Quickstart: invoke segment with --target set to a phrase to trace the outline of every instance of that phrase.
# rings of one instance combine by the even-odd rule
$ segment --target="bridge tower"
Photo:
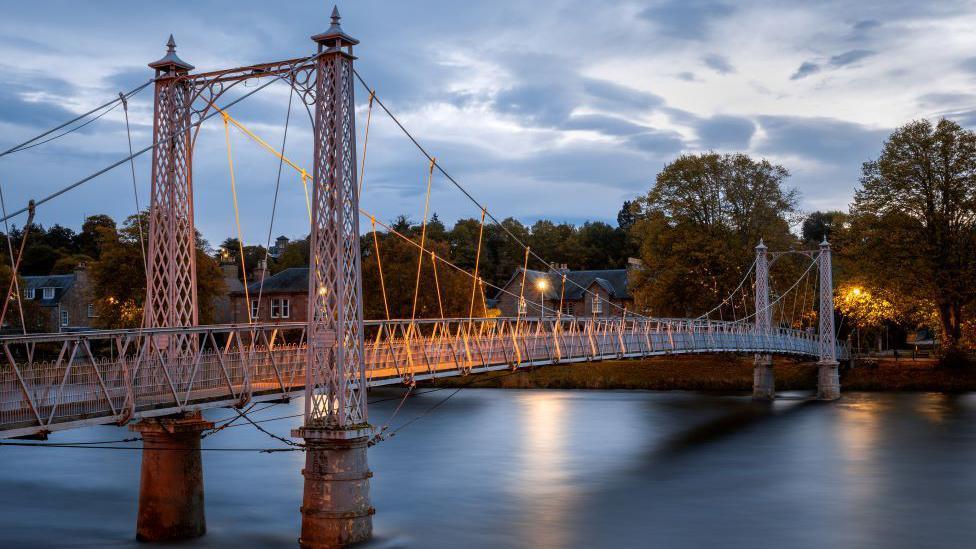
[[[818,261],[820,296],[819,316],[819,350],[818,373],[818,398],[824,400],[834,400],[840,398],[839,365],[836,359],[836,336],[834,322],[834,314],[831,247],[825,236],[820,245]]]
[[[304,425],[292,434],[305,439],[306,453],[300,546],[311,548],[343,546],[368,539],[372,532],[372,509],[369,499],[369,477],[366,448],[371,429],[367,422],[365,378],[356,149],[355,139],[353,46],[360,43],[342,30],[338,10],[333,8],[330,28],[311,38],[318,46],[316,65],[312,219],[310,250],[308,333]]]
[[[177,56],[175,40],[170,35],[165,56],[149,65],[156,74],[154,110],[153,139],[158,145],[153,149],[149,219],[149,252],[147,258],[147,288],[144,327],[189,327],[198,324],[195,256],[196,252],[192,194],[192,149],[189,125],[192,99],[191,89],[184,78],[194,67]],[[199,412],[189,412],[166,417],[146,419],[129,427],[142,435],[143,445],[137,528],[137,538],[144,541],[173,540],[197,537],[205,534],[204,497],[199,435],[213,424],[202,420]],[[152,342],[162,360],[175,362],[186,348],[196,344],[189,337],[175,335],[154,337]]]
[[[769,268],[767,248],[761,239],[756,247],[755,274],[755,330],[758,338],[769,338],[771,327],[771,316],[769,306]],[[756,353],[754,360],[754,376],[753,399],[770,400],[775,397],[775,379],[772,361],[772,355]]]

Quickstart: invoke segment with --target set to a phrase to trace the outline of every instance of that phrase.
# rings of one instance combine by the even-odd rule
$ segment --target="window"
[[[60,323],[62,327],[67,327],[69,324],[69,318],[68,311],[66,310],[61,310],[60,315]]]
[[[54,299],[55,295],[55,288],[51,287],[42,288],[42,298],[46,300]]]
[[[271,301],[271,318],[290,318],[290,300],[285,298],[273,298]]]
[[[564,315],[568,315],[572,316],[574,307],[573,308],[573,303],[567,301],[562,304],[560,313]]]
[[[97,316],[95,311],[95,307],[93,303],[89,303],[87,306],[87,314],[88,318],[96,318]]]
[[[258,307],[258,299],[253,299],[250,304],[251,314],[251,319],[255,321],[258,317],[259,308]]]
[[[595,314],[602,314],[602,300],[598,297],[592,297],[592,312]]]
[[[519,315],[523,315],[527,314],[527,303],[524,297],[520,297],[519,299],[518,306],[518,313]]]
[[[29,289],[25,289],[25,297],[27,300],[31,300],[35,299],[35,289],[33,288],[27,288]]]

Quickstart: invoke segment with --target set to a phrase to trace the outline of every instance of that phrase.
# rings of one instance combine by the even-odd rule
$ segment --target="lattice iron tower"
[[[836,336],[834,322],[834,312],[831,251],[830,245],[825,236],[820,245],[820,252],[818,256],[819,284],[819,310],[818,314],[819,320],[819,362],[824,363],[836,363]]]
[[[354,80],[352,47],[359,42],[341,30],[338,10],[333,10],[330,29],[311,38],[318,44],[319,56],[316,61],[315,141],[314,146],[312,220],[310,243],[308,358],[306,373],[305,426],[342,430],[363,427],[367,420],[363,339],[363,320],[355,130]]]
[[[769,333],[771,326],[771,317],[769,303],[769,260],[766,246],[761,239],[755,249],[756,253],[755,272],[755,324],[757,334],[764,335]]]
[[[153,136],[154,143],[160,143],[153,149],[149,219],[149,246],[146,308],[144,322],[145,327],[180,327],[193,326],[198,323],[192,181],[192,145],[190,123],[193,97],[192,90],[185,77],[194,67],[177,56],[175,42],[171,34],[168,41],[166,56],[148,65],[156,71]]]

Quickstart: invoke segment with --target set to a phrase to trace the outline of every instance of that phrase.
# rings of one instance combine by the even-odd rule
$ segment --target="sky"
[[[511,215],[527,223],[543,218],[579,223],[590,219],[614,223],[622,201],[647,192],[661,168],[680,154],[708,151],[746,153],[784,165],[792,174],[786,184],[799,190],[801,210],[844,209],[851,202],[862,162],[876,157],[891,130],[913,119],[950,117],[971,128],[976,126],[976,35],[972,31],[974,2],[859,1],[741,1],[687,0],[586,2],[569,0],[417,1],[346,0],[338,3],[344,30],[359,39],[357,70],[439,163],[500,219]],[[0,27],[0,145],[2,150],[147,81],[152,75],[146,64],[164,55],[167,35],[174,34],[180,57],[204,71],[309,55],[315,51],[310,36],[327,29],[332,4],[319,1],[264,2],[243,0],[231,2],[5,2]],[[127,156],[126,132],[119,108],[79,131],[39,147],[0,158],[0,182],[10,211]],[[382,221],[404,214],[416,222],[423,218],[427,162],[384,114],[373,110],[366,156],[362,206]],[[223,124],[217,117],[202,127],[193,156],[196,226],[214,245],[236,232]],[[243,236],[247,243],[266,242],[279,161],[232,129],[231,144]],[[124,165],[38,208],[37,221],[78,228],[86,215],[105,213],[120,219],[135,212],[131,170]],[[235,106],[230,113],[270,143],[282,143],[290,89],[277,82]],[[300,178],[285,170],[271,233],[297,238],[307,233],[308,222]],[[441,176],[433,177],[430,210],[446,221],[479,216],[479,209]],[[301,165],[311,166],[311,134],[308,115],[295,104],[291,112],[285,154]],[[133,146],[138,150],[152,142],[152,95],[147,89],[130,101]],[[149,195],[149,154],[135,160],[136,186],[143,208]],[[357,86],[357,120],[361,147],[369,92]]]

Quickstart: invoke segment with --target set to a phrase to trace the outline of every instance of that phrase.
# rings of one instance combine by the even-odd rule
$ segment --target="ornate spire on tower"
[[[157,70],[157,73],[162,73],[181,72],[185,73],[193,69],[194,66],[180,59],[176,53],[176,44],[172,34],[170,34],[167,44],[167,52],[164,57],[154,62],[148,64],[149,67]]]

